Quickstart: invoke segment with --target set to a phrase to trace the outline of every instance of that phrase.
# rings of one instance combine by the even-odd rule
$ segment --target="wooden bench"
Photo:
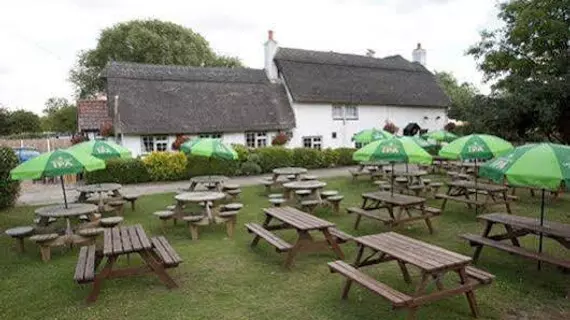
[[[177,266],[183,261],[174,249],[170,244],[165,237],[161,236],[153,237],[150,239],[152,244],[154,248],[154,252],[159,258],[165,268],[171,268]]]
[[[363,171],[353,170],[349,170],[349,172],[352,176],[353,180],[357,180],[358,177],[361,176],[371,175],[369,171],[361,170]]]
[[[346,288],[350,286],[349,283],[353,281],[357,283],[376,294],[381,296],[389,301],[392,305],[394,309],[406,307],[413,299],[413,298],[382,283],[355,268],[346,262],[338,260],[339,261],[329,262],[328,265],[332,273],[336,272],[347,278],[347,284],[346,284],[342,294],[342,298],[346,299],[348,295],[348,291]]]
[[[135,203],[136,201],[139,197],[139,195],[133,194],[126,194],[122,196],[125,201],[130,202],[131,206],[131,210],[134,211],[135,211]]]
[[[17,227],[9,229],[8,229],[4,232],[9,236],[17,240],[17,247],[19,252],[23,252],[25,251],[24,244],[24,238],[27,237],[31,236],[34,232],[34,228],[31,226],[20,226],[22,227]]]
[[[331,196],[327,197],[325,201],[329,203],[332,207],[334,212],[338,214],[340,210],[340,203],[344,198],[344,196],[340,195],[334,195],[336,196]]]
[[[309,213],[313,213],[317,206],[321,204],[322,203],[318,200],[314,200],[310,199],[308,200],[304,200],[300,201],[300,205],[302,210],[306,210]]]
[[[424,211],[433,216],[437,216],[441,214],[441,209],[433,207],[425,206],[424,207]],[[419,206],[417,206],[413,208],[417,210],[421,210],[421,207]]]
[[[275,247],[276,247],[276,251],[281,252],[285,252],[290,250],[293,246],[277,236],[273,233],[271,231],[267,230],[260,225],[255,223],[249,223],[245,224],[246,229],[247,227],[248,232],[256,234],[256,236],[265,239],[269,243]],[[252,241],[252,246],[258,243],[254,240],[255,244]]]
[[[336,239],[336,242],[341,244],[351,240],[353,239],[353,236],[350,235],[336,228],[329,228],[328,230],[331,235]]]
[[[511,253],[519,255],[526,258],[538,261],[541,261],[568,269],[570,269],[570,260],[565,260],[545,254],[546,253],[540,253],[516,246],[502,242],[483,237],[479,235],[471,234],[464,234],[459,236],[470,242],[470,246],[479,246],[477,247],[487,246],[502,250]],[[473,258],[474,263],[477,262],[479,253],[477,251]]]
[[[82,284],[86,283],[93,282],[95,278],[95,273],[96,265],[95,261],[96,255],[96,245],[91,245],[89,246],[82,246],[80,250],[75,270],[74,279],[77,283]]]
[[[487,272],[472,266],[469,266],[465,268],[466,274],[468,277],[474,279],[483,285],[487,285],[492,283],[495,278],[495,276]]]
[[[357,230],[359,224],[362,216],[380,221],[385,224],[389,224],[393,222],[394,221],[390,217],[386,217],[378,215],[379,211],[380,210],[365,210],[361,208],[355,207],[351,207],[346,209],[349,214],[356,214],[357,216],[354,226],[354,229]]]

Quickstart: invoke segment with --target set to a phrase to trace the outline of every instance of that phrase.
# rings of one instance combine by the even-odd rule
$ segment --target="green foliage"
[[[261,174],[261,167],[256,162],[250,161],[249,160],[241,164],[240,171],[239,169],[240,174],[248,176],[251,175],[256,175]]]
[[[354,165],[357,163],[352,159],[353,153],[357,150],[353,148],[337,148],[339,149],[335,149],[335,150],[338,154],[337,166],[347,166]]]
[[[464,82],[459,84],[456,78],[450,72],[436,72],[435,76],[438,82],[450,99],[451,103],[450,108],[448,112],[448,116],[453,119],[460,120],[468,120],[467,112],[468,112],[474,98],[478,94],[478,90],[470,83]]]
[[[106,161],[106,169],[90,172],[86,172],[84,176],[87,184],[101,183],[108,182],[113,182],[123,184],[142,183],[151,181],[150,175],[145,165],[141,159],[111,159]]]
[[[23,110],[18,110],[9,113],[8,124],[9,128],[9,132],[13,134],[18,134],[32,132],[41,132],[41,122],[39,116],[32,112]]]
[[[293,160],[293,166],[299,167],[303,167],[309,169],[321,168],[328,167],[328,164],[325,163],[325,158],[324,153],[320,150],[308,148],[296,148],[292,150]]]
[[[11,134],[10,130],[9,121],[9,112],[6,108],[2,107],[0,107],[0,135],[7,135]]]
[[[16,167],[19,163],[18,159],[16,155],[11,148],[7,147],[0,146],[0,209],[2,209],[13,206],[16,200],[19,193],[20,187],[19,181],[15,181],[10,178],[10,170]]]
[[[142,160],[147,169],[152,180],[157,181],[161,181],[178,180],[184,177],[186,171],[187,159],[183,152],[153,152]]]
[[[494,81],[493,88],[495,92],[493,104],[498,108],[491,109],[491,114],[504,112],[496,117],[505,122],[504,126],[516,131],[518,137],[525,140],[538,134],[550,139],[570,143],[570,102],[570,57],[569,53],[570,25],[570,16],[568,12],[568,0],[513,0],[499,4],[500,12],[498,16],[503,21],[503,26],[495,30],[482,32],[481,41],[469,49],[469,53],[477,59],[480,68],[485,74],[486,80]]]
[[[238,173],[239,166],[239,162],[237,161],[203,157],[199,156],[189,156],[186,170],[186,179],[193,176],[208,175],[218,175],[233,176]]]
[[[263,148],[257,149],[256,148],[255,153],[260,157],[259,164],[263,172],[271,172],[275,168],[280,167],[284,167],[293,166],[293,154],[292,150],[282,147],[267,147]]]
[[[232,144],[232,148],[235,150],[238,155],[238,161],[243,162],[244,162],[247,160],[249,153],[250,155],[249,149],[244,146],[240,144]]]
[[[338,162],[339,162],[340,154],[336,149],[327,148],[327,149],[322,150],[323,157],[323,161],[326,167],[332,167],[337,166]]]
[[[45,131],[68,133],[73,133],[77,131],[77,110],[76,106],[72,104],[65,98],[52,97],[48,99],[44,105],[44,111],[45,117],[41,120],[43,120],[42,126]]]
[[[188,28],[169,22],[157,20],[134,20],[120,23],[109,28],[103,29],[99,36],[96,48],[81,52],[78,56],[78,60],[75,67],[70,71],[70,81],[76,86],[76,92],[79,97],[88,97],[104,90],[104,84],[99,75],[109,61],[118,61],[165,65],[203,66],[226,67],[240,67],[242,63],[236,58],[222,56],[215,54],[206,40],[199,34]]]

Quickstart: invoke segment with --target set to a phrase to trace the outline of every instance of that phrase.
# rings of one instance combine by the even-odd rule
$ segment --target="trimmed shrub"
[[[339,152],[335,149],[328,148],[323,150],[322,151],[324,159],[324,166],[325,168],[337,166],[339,161],[340,156]]]
[[[253,175],[257,175],[261,173],[261,167],[255,162],[251,161],[247,161],[242,164],[241,165],[239,172],[242,175],[247,175],[245,176]]]
[[[178,152],[153,152],[142,160],[147,169],[153,181],[159,181],[178,180],[186,178],[187,159],[184,153]]]
[[[293,166],[299,167],[303,167],[309,169],[322,168],[326,166],[325,161],[324,153],[320,150],[308,148],[296,148],[292,150],[293,158]]]
[[[245,162],[250,154],[250,152],[248,148],[240,144],[233,144],[232,146],[238,155],[238,161],[243,162]]]
[[[150,174],[141,159],[110,159],[106,161],[106,169],[90,172],[85,172],[84,177],[87,184],[110,182],[123,184],[142,183],[151,181]]]
[[[186,167],[186,174],[185,179],[193,176],[208,175],[217,175],[232,176],[237,175],[240,167],[240,162],[232,160],[227,160],[197,156],[190,155],[188,159]]]
[[[0,209],[8,208],[13,206],[18,196],[20,189],[20,181],[15,181],[10,178],[10,171],[18,165],[19,161],[16,155],[12,149],[8,147],[0,146]]]
[[[286,167],[293,166],[293,150],[282,147],[266,147],[264,148],[257,149],[253,152],[259,156],[259,164],[263,172],[271,172],[275,168],[282,167]]]
[[[354,165],[357,163],[352,159],[353,153],[357,150],[353,148],[339,148],[334,150],[338,153],[338,160],[336,165],[339,166],[347,166]]]

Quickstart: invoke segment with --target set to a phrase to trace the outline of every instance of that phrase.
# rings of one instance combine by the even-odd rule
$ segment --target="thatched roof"
[[[212,68],[154,65],[112,62],[107,66],[102,75],[107,81],[107,90],[110,111],[114,102],[114,96],[118,96],[120,120],[122,132],[136,134],[169,133],[243,132],[241,131],[288,129],[294,127],[295,119],[284,89],[281,85],[270,83],[263,70],[244,68]]]
[[[322,52],[288,48],[279,48],[274,59],[280,71],[295,102],[316,103],[364,104],[375,105],[416,106],[447,107],[450,103],[449,99],[437,83],[433,74],[420,64],[410,62],[398,55],[381,59],[364,56],[331,52]]]

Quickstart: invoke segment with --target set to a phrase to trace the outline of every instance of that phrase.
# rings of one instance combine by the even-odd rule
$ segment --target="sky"
[[[478,41],[480,30],[498,27],[496,0],[295,0],[282,1],[262,0],[52,0],[1,0],[0,8],[0,105],[13,110],[22,108],[40,114],[45,100],[53,96],[64,97],[73,100],[73,86],[68,80],[69,71],[75,63],[78,52],[95,47],[101,30],[119,22],[135,19],[160,19],[180,24],[202,34],[217,53],[239,57],[247,67],[263,68],[263,44],[267,38],[267,30],[273,30],[278,46],[358,54],[365,54],[367,49],[373,49],[378,57],[399,54],[411,61],[411,52],[419,41],[427,51],[427,67],[433,71],[450,71],[461,81],[471,82],[483,92],[488,92],[488,85],[482,83],[482,76],[473,57],[464,55],[467,48]]]

